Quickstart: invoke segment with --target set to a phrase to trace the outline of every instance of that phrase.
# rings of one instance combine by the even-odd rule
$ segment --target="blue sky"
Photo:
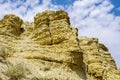
[[[20,17],[25,21],[33,21],[33,19],[36,14],[36,13],[41,12],[45,10],[58,10],[62,9],[68,12],[70,17],[71,25],[78,28],[78,32],[79,36],[83,36],[94,37],[99,38],[99,42],[103,43],[108,47],[110,52],[112,56],[115,60],[117,64],[118,67],[120,67],[120,0],[0,0],[0,20],[6,14],[12,13]]]
[[[111,11],[114,15],[119,16],[120,16],[120,0],[110,0],[111,2],[114,6],[114,7]]]

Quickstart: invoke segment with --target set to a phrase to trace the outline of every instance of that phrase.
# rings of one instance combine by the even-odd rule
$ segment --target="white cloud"
[[[110,2],[109,0],[77,0],[71,5],[66,9],[65,7],[61,5],[55,5],[51,3],[51,0],[43,0],[42,4],[39,4],[39,0],[26,0],[26,2],[20,1],[22,0],[17,0],[16,3],[14,3],[9,0],[5,3],[2,3],[4,1],[2,0],[0,2],[1,3],[0,6],[0,18],[2,18],[4,14],[12,13],[18,16],[19,16],[26,21],[33,21],[33,19],[36,14],[36,13],[41,12],[48,9],[52,10],[67,9],[66,10],[69,14],[71,22],[72,25],[78,27],[79,31],[79,35],[84,35],[90,37],[95,37],[99,38],[100,42],[104,43],[109,49],[112,55],[116,61],[118,66],[120,67],[120,58],[117,56],[120,56],[120,51],[119,47],[120,43],[120,36],[119,38],[120,32],[120,16],[116,16],[110,13],[109,13],[112,9],[114,7]],[[18,6],[19,4],[19,8]],[[119,8],[118,9],[119,11]]]
[[[96,6],[95,4],[97,3],[97,5],[99,0],[91,0],[93,1],[85,0],[80,0],[82,1],[78,0],[80,1],[75,1],[73,5],[68,11],[71,18],[72,25],[74,26],[74,25],[79,28],[79,35],[91,37],[95,37],[99,38],[99,41],[105,44],[109,49],[109,50],[116,61],[117,64],[120,68],[120,58],[117,57],[120,56],[120,51],[119,47],[120,43],[119,40],[120,42],[120,36],[119,38],[120,32],[120,16],[116,16],[110,13],[109,13],[112,9],[114,6],[108,1],[110,0],[101,0],[100,4]]]

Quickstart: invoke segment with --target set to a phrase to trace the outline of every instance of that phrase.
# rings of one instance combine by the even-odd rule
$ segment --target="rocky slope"
[[[102,44],[97,41],[99,40],[95,38],[91,38],[83,37],[84,36],[79,37],[77,33],[78,33],[77,28],[71,27],[68,14],[65,11],[62,10],[58,11],[45,11],[42,13],[38,13],[34,18],[34,22],[30,23],[31,22],[23,22],[23,20],[16,16],[11,14],[7,15],[4,16],[0,21],[0,80],[120,80],[120,70],[118,69],[117,69],[116,65],[107,48]]]

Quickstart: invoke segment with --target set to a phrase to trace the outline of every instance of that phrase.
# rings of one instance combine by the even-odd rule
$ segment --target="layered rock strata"
[[[34,18],[34,22],[24,22],[18,17],[14,15],[7,15],[2,19],[0,21],[0,70],[1,68],[0,75],[0,79],[3,80],[15,79],[16,80],[119,80],[120,78],[120,70],[117,69],[116,65],[107,48],[102,44],[97,41],[99,40],[95,38],[79,37],[78,36],[77,32],[78,34],[77,28],[71,27],[68,14],[65,11],[62,10],[58,11],[45,11],[42,13],[38,13]],[[12,77],[10,77],[14,75],[8,75],[7,71],[10,67],[9,66],[16,64],[23,64],[25,68],[24,77],[18,78]]]
[[[117,69],[115,62],[108,51],[108,50],[104,45],[104,44],[99,43],[97,38],[89,38],[82,36],[77,39],[79,39],[79,43],[83,53],[83,61],[85,64],[86,70],[86,74],[89,78],[91,80],[97,80],[95,79],[99,80],[97,79],[102,80],[119,80],[120,76],[118,75],[115,76],[114,73],[115,74],[120,74],[120,73]],[[113,75],[114,75],[114,76],[110,76],[110,74]]]

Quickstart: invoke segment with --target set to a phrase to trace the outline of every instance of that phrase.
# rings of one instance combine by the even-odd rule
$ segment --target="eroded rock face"
[[[6,80],[10,79],[10,76],[5,75],[6,72],[9,67],[8,66],[12,64],[17,64],[21,63],[26,67],[25,76],[20,79],[25,80],[55,80],[105,80],[107,79],[112,80],[120,80],[120,75],[119,77],[120,72],[117,68],[115,63],[107,49],[104,45],[98,42],[98,39],[94,38],[80,37],[79,38],[77,32],[78,34],[77,28],[72,27],[71,28],[68,14],[65,11],[62,10],[58,11],[46,11],[42,13],[38,13],[34,18],[34,23],[32,22],[24,22],[22,25],[22,21],[19,17],[12,15],[7,15],[1,20],[0,21],[0,27],[1,33],[4,33],[4,35],[0,33],[0,49],[0,68],[2,72],[0,70],[0,77],[2,80]],[[7,34],[6,36],[5,31],[14,35],[15,36],[8,35]],[[3,58],[3,51],[8,54],[6,54]],[[9,23],[10,28],[6,28],[9,26],[7,26]],[[5,48],[5,51],[2,49]],[[113,75],[114,76],[109,76],[109,75]],[[3,68],[1,67],[6,66]]]
[[[58,11],[54,12],[56,11],[46,11],[42,13],[38,13],[34,18],[34,21],[35,29],[33,33],[35,34],[31,37],[36,41],[40,40],[39,41],[39,44],[45,44],[43,45],[48,44],[53,44],[62,42],[69,39],[70,35],[72,34],[71,31],[69,19],[68,14],[62,10]]]
[[[95,79],[99,80],[98,79],[102,80],[106,80],[107,79],[111,80],[113,79],[113,77],[116,79],[114,80],[119,80],[120,76],[116,75],[118,77],[113,76],[112,75],[111,79],[110,78],[109,73],[111,73],[111,75],[116,73],[120,73],[119,72],[116,67],[116,65],[113,59],[108,51],[108,50],[104,45],[104,44],[99,43],[97,38],[89,38],[82,36],[80,37],[79,38],[79,43],[83,53],[83,62],[85,63],[86,69],[86,74],[89,78],[91,80],[97,80]],[[111,70],[112,71],[114,72],[112,74]]]
[[[20,32],[20,28],[23,22],[20,18],[12,14],[8,14],[7,16],[6,14],[2,20],[0,20],[0,33],[5,33],[6,35],[6,33],[15,35],[16,36],[20,35],[21,31]]]

